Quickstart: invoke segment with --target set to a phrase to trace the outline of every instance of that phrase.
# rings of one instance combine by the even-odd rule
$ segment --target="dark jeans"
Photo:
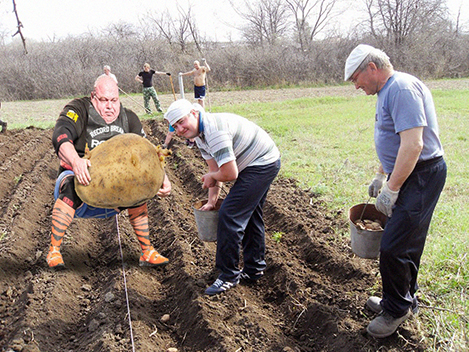
[[[263,208],[269,188],[279,171],[280,159],[273,163],[265,166],[256,166],[248,167],[240,172],[236,181],[220,208],[217,235],[216,267],[221,271],[219,278],[225,281],[235,282],[240,274],[239,264],[240,258],[240,249],[242,245],[245,273],[255,274],[265,269],[265,236],[263,216]]]
[[[445,160],[441,157],[417,164],[414,170],[402,186],[392,215],[385,227],[380,249],[380,269],[383,286],[383,299],[380,303],[384,310],[396,318],[403,316],[411,306],[418,288],[417,279],[420,261],[433,212],[445,183],[447,170]]]

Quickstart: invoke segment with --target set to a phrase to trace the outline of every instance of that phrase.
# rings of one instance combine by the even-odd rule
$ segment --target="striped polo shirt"
[[[272,163],[279,159],[280,153],[274,142],[268,134],[261,128],[254,123],[245,118],[235,114],[229,113],[204,113],[200,112],[201,116],[200,120],[202,133],[196,138],[196,142],[204,159],[214,159],[219,167],[228,162],[235,160],[240,173],[245,167],[267,165]]]

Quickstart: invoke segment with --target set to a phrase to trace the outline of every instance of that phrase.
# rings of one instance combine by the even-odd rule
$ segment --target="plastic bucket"
[[[361,258],[371,259],[378,258],[381,240],[384,230],[379,230],[361,229],[354,223],[362,217],[362,220],[373,220],[371,221],[379,220],[384,228],[387,218],[385,215],[377,210],[374,204],[363,204],[354,205],[349,211],[349,219],[351,238],[351,243],[352,251]]]
[[[208,202],[205,200],[199,201],[194,204],[193,209],[198,231],[198,236],[200,240],[208,242],[213,242],[217,240],[217,230],[219,214],[219,210],[222,203],[224,199],[218,199],[215,209],[210,211],[202,211],[198,209]]]

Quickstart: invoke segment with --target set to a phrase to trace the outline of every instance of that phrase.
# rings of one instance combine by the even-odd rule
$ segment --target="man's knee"
[[[74,180],[74,175],[69,175],[64,178],[61,183],[59,187],[59,191],[57,199],[60,199],[75,210],[83,203],[76,193],[75,189]]]

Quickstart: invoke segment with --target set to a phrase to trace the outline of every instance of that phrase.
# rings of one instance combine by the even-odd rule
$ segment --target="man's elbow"
[[[423,149],[423,141],[418,141],[416,140],[405,148],[407,156],[408,155],[412,155],[419,156]]]
[[[420,153],[423,149],[424,145],[423,140],[422,138],[418,138],[412,143],[412,147],[414,151]]]
[[[230,181],[235,181],[238,177],[238,172],[237,170],[233,170],[231,171],[227,174],[225,178],[227,179],[225,181],[229,182]]]
[[[422,151],[424,146],[423,143],[424,142],[420,143],[416,146],[416,151],[418,154],[419,156]]]

